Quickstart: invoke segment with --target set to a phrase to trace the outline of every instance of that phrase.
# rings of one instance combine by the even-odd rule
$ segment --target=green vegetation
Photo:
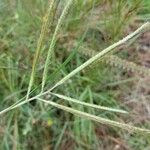
[[[53,149],[57,150],[70,149],[78,150],[89,149],[131,149],[148,150],[150,145],[150,137],[149,112],[147,100],[149,96],[148,92],[139,98],[138,91],[141,85],[146,85],[143,90],[148,91],[147,83],[143,80],[150,77],[150,69],[137,61],[138,52],[134,50],[141,46],[139,40],[143,34],[149,32],[150,28],[149,18],[150,14],[150,4],[148,0],[131,0],[126,1],[122,0],[114,1],[116,0],[48,0],[31,0],[28,2],[24,0],[0,0],[0,118],[0,149],[9,150],[20,150],[41,149],[46,150]]]

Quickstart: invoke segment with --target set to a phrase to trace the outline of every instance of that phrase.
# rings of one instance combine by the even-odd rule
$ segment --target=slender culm
[[[45,84],[47,77],[48,68],[51,60],[52,53],[53,53],[57,38],[57,35],[61,27],[61,25],[62,25],[65,18],[67,14],[69,9],[73,2],[73,0],[69,0],[67,4],[63,10],[63,11],[59,19],[53,35],[50,45],[47,55],[47,56],[44,68],[42,82],[42,87],[41,92],[43,92]]]
[[[32,68],[32,70],[29,83],[27,94],[26,99],[30,98],[29,97],[30,92],[34,81],[34,79],[36,67],[40,53],[40,50],[41,52],[43,41],[46,33],[47,33],[50,17],[51,12],[52,14],[52,10],[54,3],[55,0],[50,0],[48,5],[49,5],[48,9],[45,16],[44,17],[42,26],[40,36],[37,43],[37,47],[35,52]]]

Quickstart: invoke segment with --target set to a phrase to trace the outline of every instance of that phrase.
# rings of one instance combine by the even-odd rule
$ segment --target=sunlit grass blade
[[[48,6],[49,4],[49,7],[43,20],[43,22],[41,30],[40,36],[38,40],[37,47],[35,53],[33,62],[32,66],[32,70],[29,83],[27,94],[26,99],[30,98],[29,97],[30,92],[34,81],[35,71],[37,63],[40,53],[40,51],[41,51],[44,38],[47,32],[48,27],[50,18],[49,19],[51,12],[52,14],[52,10],[54,3],[55,0],[50,0]]]
[[[114,49],[121,45],[126,43],[126,42],[130,40],[134,37],[142,33],[146,30],[150,29],[150,23],[148,22],[144,24],[135,31],[127,36],[121,40],[111,45],[102,51],[91,58],[84,63],[80,66],[75,69],[59,81],[56,83],[52,89],[53,89],[67,81],[69,79],[76,74],[82,70],[86,67],[93,63],[95,61],[101,58],[106,55],[106,54],[110,52]]]
[[[127,111],[119,109],[111,108],[103,106],[92,104],[80,101],[76,99],[62,95],[61,94],[51,93],[51,95],[53,95],[61,99],[63,99],[67,101],[79,104],[90,107],[97,109],[109,111],[121,113],[129,113]]]
[[[127,130],[131,132],[139,132],[150,133],[150,130],[137,127],[122,123],[121,123],[107,119],[93,115],[90,114],[85,112],[82,112],[78,110],[76,110],[66,106],[58,104],[54,102],[46,100],[39,98],[37,98],[41,101],[51,105],[55,107],[63,110],[78,116],[80,117],[84,117],[83,118],[92,120],[106,125],[110,125],[112,126],[119,127],[119,128]]]
[[[57,35],[65,18],[71,5],[73,2],[73,0],[69,0],[67,4],[63,10],[63,11],[59,19],[53,35],[50,45],[47,56],[44,68],[43,76],[42,81],[42,87],[41,92],[43,92],[45,84],[47,78],[48,66],[49,66],[52,54],[53,53],[57,38]]]

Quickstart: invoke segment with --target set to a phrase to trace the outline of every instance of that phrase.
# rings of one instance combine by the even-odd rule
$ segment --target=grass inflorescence
[[[142,138],[149,136],[150,130],[147,121],[140,123],[127,123],[131,116],[133,111],[128,108],[121,98],[120,93],[124,93],[125,89],[122,91],[116,86],[112,89],[108,86],[114,75],[109,69],[108,64],[114,68],[118,68],[118,72],[126,71],[141,75],[145,77],[149,76],[149,69],[144,67],[120,58],[112,53],[119,52],[120,47],[127,45],[126,49],[142,35],[150,30],[150,22],[142,23],[141,27],[136,27],[125,36],[124,31],[129,30],[129,24],[134,24],[134,17],[137,21],[137,12],[142,13],[144,4],[138,0],[134,2],[127,2],[120,0],[116,2],[112,1],[87,1],[77,0],[61,1],[49,0],[48,2],[36,1],[33,0],[28,4],[24,1],[5,2],[1,2],[1,7],[4,12],[0,19],[3,21],[0,25],[1,36],[0,43],[0,47],[3,51],[0,55],[0,75],[1,83],[0,88],[1,108],[0,115],[1,119],[0,132],[4,135],[1,139],[0,145],[2,149],[51,149],[63,149],[71,141],[71,149],[92,149],[108,147],[110,149],[109,145],[105,145],[106,141],[101,138],[101,134],[112,139],[118,136],[124,139],[131,134],[138,135]],[[92,75],[99,73],[95,80],[85,74],[88,67],[88,74]],[[41,32],[37,34],[37,29],[41,26]],[[134,147],[133,143],[127,140],[128,144]],[[98,139],[104,140],[104,143],[100,143]],[[10,22],[12,22],[12,27],[9,29]],[[95,70],[95,66],[102,67]],[[118,81],[122,76],[118,74]],[[7,13],[8,19],[4,19]],[[42,17],[41,12],[46,14]],[[46,11],[44,10],[48,4]],[[123,35],[125,37],[120,40]],[[121,81],[114,85],[118,85]],[[70,113],[76,116],[69,115]],[[42,26],[40,21],[42,19]],[[117,130],[119,128],[124,130]]]

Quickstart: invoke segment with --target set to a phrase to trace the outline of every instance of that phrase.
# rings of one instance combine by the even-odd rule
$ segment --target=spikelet
[[[109,65],[114,67],[118,67],[117,68],[125,70],[127,72],[132,72],[137,74],[138,75],[146,76],[150,76],[150,69],[146,67],[138,65],[132,62],[122,59],[115,55],[108,55],[110,56],[105,56],[104,59],[100,60],[100,62],[104,62]],[[84,54],[89,57],[96,55],[97,52],[93,51],[95,50],[85,49],[86,48],[82,49],[79,51],[83,54]],[[96,65],[98,62],[97,60]]]
[[[114,55],[112,55],[106,58],[105,59],[104,61],[108,64],[112,66],[118,67],[120,69],[126,70],[128,72],[133,72],[140,75],[145,76],[150,76],[150,69],[146,67],[138,65],[134,63],[120,58]]]

